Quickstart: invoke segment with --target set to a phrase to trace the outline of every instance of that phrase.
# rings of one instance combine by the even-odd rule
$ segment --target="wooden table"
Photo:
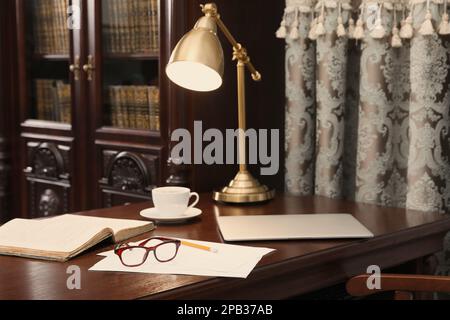
[[[246,243],[241,244],[274,248],[276,252],[265,257],[247,279],[213,278],[208,277],[104,272],[92,272],[87,270],[101,259],[96,253],[112,248],[112,246],[102,245],[66,263],[49,262],[11,257],[0,257],[0,299],[172,299],[235,298],[274,299],[287,298],[341,283],[353,276],[365,272],[369,265],[378,265],[382,268],[392,267],[433,253],[441,249],[443,237],[450,228],[450,216],[409,210],[387,208],[350,202],[332,200],[321,197],[295,197],[279,195],[270,203],[257,206],[227,206],[215,204],[209,194],[202,194],[199,206],[203,211],[202,217],[186,225],[170,226],[159,226],[152,234],[208,241],[223,242],[216,224],[215,215],[324,213],[350,212],[376,235],[370,240],[341,240],[273,241]],[[85,212],[80,214],[119,218],[140,219],[139,210],[150,206],[150,202],[128,206]],[[71,265],[80,266],[82,273],[81,290],[68,290],[66,284],[68,276],[66,270]]]

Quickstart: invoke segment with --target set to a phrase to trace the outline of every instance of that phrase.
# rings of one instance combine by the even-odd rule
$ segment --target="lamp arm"
[[[236,41],[236,40],[221,19],[219,13],[218,15],[217,6],[213,3],[209,3],[204,5],[201,5],[202,11],[205,15],[214,18],[219,28],[233,47],[233,60],[237,60],[245,64],[251,74],[253,81],[261,81],[261,75],[256,69],[250,60],[250,57],[248,56],[246,48]]]

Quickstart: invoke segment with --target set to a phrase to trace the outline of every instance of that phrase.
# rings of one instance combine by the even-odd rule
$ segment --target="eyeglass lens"
[[[147,254],[147,250],[145,248],[141,248],[135,247],[137,248],[130,248],[122,251],[121,256],[122,261],[124,265],[131,266],[135,266],[139,265],[143,263],[145,259]]]
[[[154,251],[154,255],[156,259],[160,262],[166,262],[172,260],[176,256],[177,252],[177,246],[175,242],[168,242],[164,243],[163,241],[156,239],[151,239],[146,245],[146,247],[156,247]],[[129,266],[136,266],[140,265],[144,263],[147,257],[147,249],[143,247],[142,248],[134,247],[122,251],[121,258],[124,265]]]

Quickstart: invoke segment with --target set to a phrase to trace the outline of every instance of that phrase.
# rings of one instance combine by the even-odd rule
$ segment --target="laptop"
[[[370,238],[375,236],[352,215],[343,213],[341,214],[309,214],[287,215],[223,216],[218,216],[217,219],[220,231],[225,241],[251,241],[274,240],[315,239],[337,239]]]

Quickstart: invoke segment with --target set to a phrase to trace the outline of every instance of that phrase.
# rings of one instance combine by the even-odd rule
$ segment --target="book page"
[[[0,247],[6,247],[25,248],[35,250],[59,252],[70,253],[84,245],[104,229],[110,229],[115,233],[119,232],[120,230],[141,227],[149,224],[149,222],[133,220],[116,219],[71,215],[64,215],[43,220],[34,220],[16,219],[9,222],[0,228]]]

